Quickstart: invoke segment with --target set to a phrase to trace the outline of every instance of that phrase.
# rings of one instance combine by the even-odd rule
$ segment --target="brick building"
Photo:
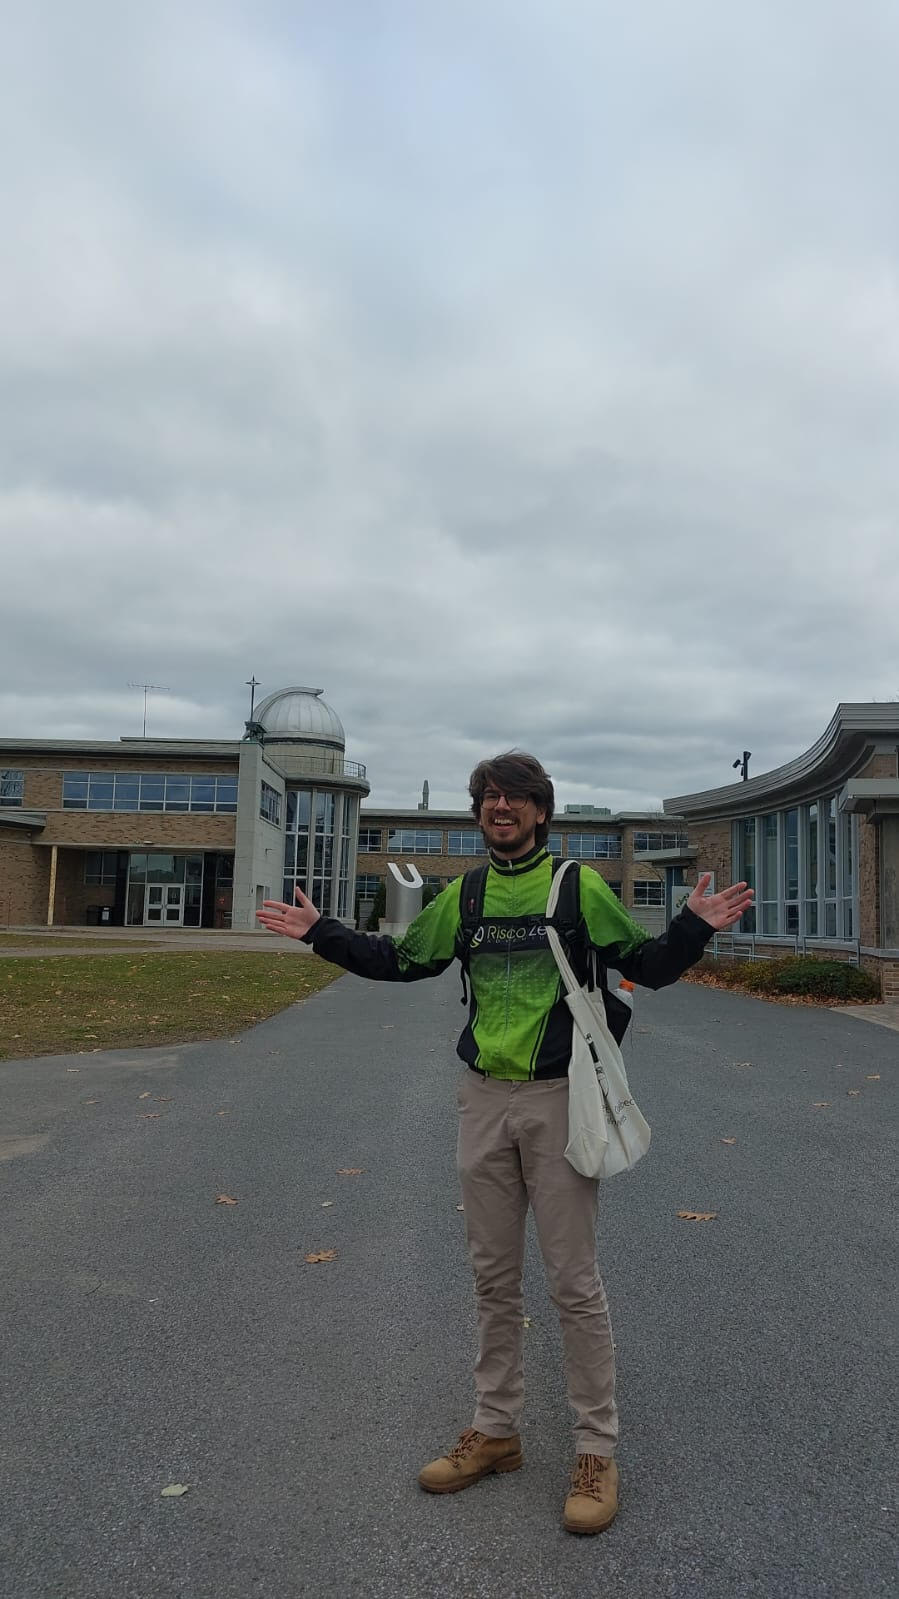
[[[672,885],[683,880],[683,869],[692,858],[685,830],[676,818],[655,813],[616,812],[590,805],[569,805],[554,817],[547,845],[553,855],[576,858],[601,874],[635,917],[654,932],[662,930],[670,916]],[[427,886],[437,891],[485,858],[484,841],[470,811],[433,810],[426,803],[409,810],[362,806],[356,891],[359,918],[363,921],[385,877],[388,861],[414,863]]]
[[[717,871],[722,882],[745,879],[756,889],[756,905],[740,926],[754,952],[774,955],[796,950],[855,959],[881,978],[884,994],[899,997],[899,704],[839,704],[827,730],[809,750],[776,770],[726,787],[667,799],[665,810],[685,819],[690,840],[704,868]]]
[[[344,729],[317,689],[291,688],[272,695],[259,706],[241,741],[123,739],[116,741],[0,740],[0,926],[79,925],[89,922],[162,927],[254,927],[257,906],[299,881],[329,914],[352,920],[360,802],[370,792],[364,767],[344,759]]]

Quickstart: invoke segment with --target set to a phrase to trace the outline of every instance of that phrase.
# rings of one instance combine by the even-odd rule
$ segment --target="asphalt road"
[[[230,1042],[0,1064],[0,1330],[0,1587],[5,1599],[286,1599],[301,1595],[465,1599],[565,1599],[576,1594],[643,1599],[873,1599],[896,1594],[895,1136],[899,1038],[860,1019],[685,986],[639,999],[627,1052],[633,1088],[654,1129],[653,1149],[640,1167],[604,1189],[599,1248],[616,1330],[623,1429],[621,1516],[602,1538],[574,1540],[559,1525],[571,1450],[557,1329],[532,1237],[527,1260],[525,1468],[449,1498],[422,1495],[414,1475],[470,1421],[475,1321],[454,1169],[454,1038],[462,1018],[456,977],[403,989],[348,979]],[[678,1220],[679,1209],[718,1212],[709,1223]],[[334,1262],[307,1266],[305,1253],[336,1248]],[[183,1498],[160,1497],[170,1483],[190,1484]]]

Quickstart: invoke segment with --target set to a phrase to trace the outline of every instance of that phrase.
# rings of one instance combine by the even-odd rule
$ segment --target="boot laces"
[[[578,1455],[577,1461],[572,1477],[572,1492],[601,1500],[604,1496],[604,1476],[608,1469],[609,1462],[606,1458],[593,1454]]]
[[[474,1429],[466,1429],[460,1436],[458,1442],[448,1453],[447,1458],[454,1464],[459,1464],[471,1454],[483,1440],[484,1435]]]

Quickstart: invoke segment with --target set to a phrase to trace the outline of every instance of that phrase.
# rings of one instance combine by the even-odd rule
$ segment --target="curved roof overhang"
[[[665,799],[664,811],[693,821],[733,817],[798,804],[826,793],[841,790],[878,748],[899,749],[899,704],[872,703],[840,704],[823,735],[811,748],[790,762],[765,774],[719,788]]]

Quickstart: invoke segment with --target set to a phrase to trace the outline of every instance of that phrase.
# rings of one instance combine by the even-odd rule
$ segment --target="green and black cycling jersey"
[[[571,1015],[564,1001],[560,975],[545,936],[544,918],[552,880],[552,858],[542,845],[525,857],[509,863],[491,855],[485,884],[481,927],[468,944],[467,963],[471,991],[468,1021],[456,1049],[466,1064],[498,1078],[524,1081],[565,1075],[571,1052]],[[595,952],[611,1030],[620,1038],[625,1028],[601,976],[609,965],[629,980],[655,990],[675,981],[699,959],[714,929],[686,907],[671,923],[665,935],[655,938],[634,921],[598,873],[582,868],[579,874],[580,921],[578,930],[584,949]],[[411,982],[442,973],[460,953],[462,877],[451,882],[419,915],[401,938],[354,932],[335,919],[321,918],[305,938],[317,954],[357,975],[376,980]]]

